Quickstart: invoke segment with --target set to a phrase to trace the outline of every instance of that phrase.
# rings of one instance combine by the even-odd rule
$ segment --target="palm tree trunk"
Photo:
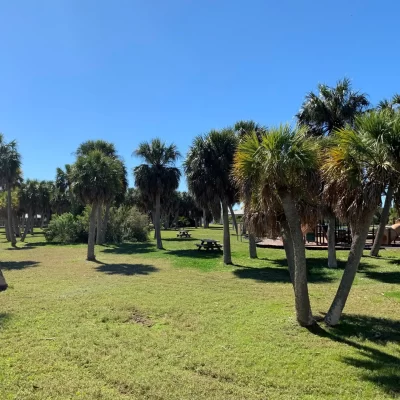
[[[0,271],[0,292],[3,291],[5,291],[8,287],[8,286],[5,279],[3,274],[1,270]]]
[[[101,244],[102,226],[102,207],[100,204],[97,206],[96,215],[96,243],[97,245]]]
[[[377,230],[373,245],[369,254],[376,257],[378,256],[382,241],[389,215],[391,205],[393,196],[394,189],[392,183],[388,187],[386,194],[385,202],[383,207],[380,221],[379,226]]]
[[[282,239],[286,256],[288,264],[288,268],[290,277],[293,287],[294,287],[294,272],[295,268],[294,263],[294,255],[293,242],[290,230],[287,221],[283,221],[282,223],[281,221]]]
[[[6,215],[5,222],[5,229],[6,239],[8,242],[11,241],[11,237],[9,231],[8,221],[8,217]]]
[[[253,259],[257,258],[257,249],[256,244],[255,235],[251,233],[249,233],[249,250],[250,258]]]
[[[157,244],[157,248],[159,249],[163,249],[161,237],[161,233],[160,214],[161,203],[160,198],[160,194],[161,193],[157,192],[156,197],[156,201],[155,220],[155,231]]]
[[[223,256],[224,264],[228,264],[226,265],[232,264],[231,252],[230,239],[230,228],[228,212],[228,205],[225,199],[222,203],[223,226]]]
[[[334,215],[335,214],[329,214],[328,227],[327,235],[328,239],[328,267],[331,268],[337,268],[336,246],[336,237],[335,233],[336,219]]]
[[[111,207],[109,203],[107,203],[105,207],[105,212],[104,217],[102,223],[101,240],[101,244],[104,244],[106,240],[106,236],[109,218],[110,212],[110,207]]]
[[[231,205],[229,203],[229,210],[231,214],[233,225],[236,232],[236,235],[238,235],[238,227],[236,218],[235,214]]]
[[[294,254],[294,266],[295,264],[294,277],[295,305],[297,320],[301,326],[310,326],[315,324],[315,322],[312,315],[310,301],[308,292],[305,247],[301,227],[301,223],[299,215],[295,205],[294,200],[290,194],[288,192],[282,196],[282,204],[289,227],[292,239]]]
[[[90,217],[89,232],[88,239],[87,260],[90,261],[95,261],[95,241],[96,221],[98,204],[94,203],[93,202]]]
[[[14,248],[16,245],[16,238],[15,233],[13,228],[12,213],[12,199],[11,186],[7,184],[7,220],[9,233],[11,244]]]
[[[209,228],[209,225],[207,215],[207,211],[204,207],[203,209],[203,226],[205,229]]]
[[[31,213],[29,210],[28,214],[28,218],[24,218],[25,220],[25,224],[23,233],[21,238],[21,242],[24,242],[27,234],[29,230],[29,228],[31,224]]]
[[[362,256],[368,233],[370,224],[372,220],[375,209],[368,212],[363,220],[354,226],[350,225],[352,234],[352,243],[343,275],[337,292],[331,306],[325,318],[326,323],[331,326],[338,324],[340,318],[348,297]]]
[[[13,223],[14,231],[17,237],[20,237],[21,233],[20,232],[19,220],[17,215],[15,211],[14,211],[12,215],[13,221]]]

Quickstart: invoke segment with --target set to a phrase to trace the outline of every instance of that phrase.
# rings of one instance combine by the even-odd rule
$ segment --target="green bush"
[[[79,228],[78,224],[77,219],[73,214],[69,213],[66,213],[52,217],[47,229],[45,231],[45,237],[47,241],[65,243],[74,243],[79,241],[80,237],[79,232]]]
[[[143,242],[148,239],[149,227],[149,219],[147,215],[141,213],[134,207],[122,206],[118,208],[111,208],[107,229],[106,238],[107,242],[119,243],[125,241],[134,241]]]

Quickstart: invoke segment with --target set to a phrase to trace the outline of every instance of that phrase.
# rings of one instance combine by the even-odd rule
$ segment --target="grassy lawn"
[[[54,246],[46,244],[42,234],[28,237],[26,245],[18,250],[9,249],[1,235],[1,267],[11,288],[0,295],[0,399],[287,399],[373,399],[400,397],[400,251],[383,251],[381,260],[364,257],[346,308],[342,324],[333,330],[324,327],[313,333],[297,326],[294,319],[293,292],[288,276],[283,250],[258,249],[259,260],[249,260],[247,244],[232,237],[233,259],[236,265],[231,267],[223,266],[221,252],[197,252],[195,245],[199,237],[222,238],[222,229],[192,230],[192,239],[176,239],[176,231],[162,232],[165,250],[157,251],[153,243],[97,247],[98,263],[85,262],[86,246]],[[326,252],[308,251],[310,290],[313,312],[317,315],[326,312],[334,295],[342,272],[325,269]],[[347,252],[339,252],[342,268]]]

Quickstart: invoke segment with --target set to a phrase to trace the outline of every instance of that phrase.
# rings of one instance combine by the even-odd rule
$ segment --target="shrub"
[[[50,222],[47,229],[45,231],[45,237],[47,241],[57,242],[64,243],[74,243],[79,241],[79,232],[77,220],[73,214],[69,213],[65,213],[60,215],[53,217]]]
[[[107,228],[106,239],[107,241],[116,243],[124,241],[136,241],[143,242],[148,239],[149,227],[149,219],[147,215],[141,213],[134,207],[122,206],[118,208],[111,208],[109,220]]]

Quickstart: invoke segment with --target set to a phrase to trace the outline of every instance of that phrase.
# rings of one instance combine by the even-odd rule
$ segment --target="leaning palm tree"
[[[14,230],[13,221],[12,198],[12,191],[17,182],[21,174],[20,166],[21,168],[21,157],[17,149],[16,141],[12,141],[6,144],[2,135],[1,134],[0,141],[0,177],[7,190],[7,228],[9,239],[14,248],[16,245],[16,235]]]
[[[205,136],[199,136],[195,138],[185,161],[184,166],[190,192],[194,197],[199,205],[207,205],[212,209],[216,203],[222,204],[222,209],[224,233],[223,245],[224,261],[225,264],[232,264],[230,241],[229,208],[236,197],[237,188],[231,178],[231,174],[234,156],[237,146],[238,141],[237,137],[232,129],[224,129],[220,131],[213,130]]]
[[[351,247],[344,272],[337,293],[327,314],[325,320],[328,325],[334,325],[338,323],[352,286],[361,258],[372,219],[377,207],[381,201],[381,194],[387,180],[393,173],[393,165],[388,157],[386,146],[375,139],[387,129],[386,117],[382,113],[370,112],[356,118],[354,129],[350,128],[343,128],[334,133],[331,142],[328,146],[321,167],[324,181],[323,200],[332,207],[337,216],[347,221],[350,227],[352,238]]]
[[[97,211],[99,206],[105,202],[109,201],[117,193],[121,190],[122,182],[121,177],[123,174],[121,163],[117,160],[105,155],[99,150],[92,150],[86,155],[79,156],[72,168],[70,176],[73,192],[82,203],[91,206],[87,256],[87,260],[91,261],[95,261],[95,235]]]
[[[308,132],[312,135],[319,136],[330,136],[334,130],[343,128],[347,124],[352,125],[356,116],[363,112],[369,104],[367,97],[365,94],[353,90],[349,79],[345,78],[338,81],[335,87],[330,87],[324,84],[318,84],[318,94],[311,92],[307,95],[298,114],[296,115],[299,125],[307,127]],[[335,216],[330,208],[326,207],[324,211],[328,218],[328,265],[331,269],[337,267],[335,244]]]
[[[317,140],[307,136],[304,129],[292,130],[287,124],[270,130],[259,138],[255,133],[249,135],[239,144],[235,159],[233,174],[241,192],[242,198],[245,204],[246,216],[249,220],[249,230],[255,230],[254,225],[262,225],[261,230],[269,229],[275,237],[280,225],[295,293],[295,303],[297,319],[300,325],[309,326],[314,324],[308,292],[305,250],[301,228],[301,215],[299,211],[307,202],[315,201],[311,194],[315,193],[319,185],[318,168],[319,164]]]
[[[168,145],[157,138],[149,142],[141,142],[133,154],[142,159],[144,163],[134,168],[133,172],[135,180],[135,184],[140,190],[149,200],[154,222],[155,234],[158,249],[163,249],[161,234],[161,197],[167,196],[178,188],[181,172],[175,167],[175,163],[181,156],[177,148],[174,144]]]
[[[391,158],[392,162],[399,163],[400,159],[400,154],[399,121],[400,114],[399,110],[400,102],[400,95],[396,94],[389,100],[384,100],[379,103],[377,109],[382,111],[386,114],[387,118],[392,120],[390,123],[390,130],[379,132],[377,137],[375,139],[380,141],[386,144],[388,152],[388,156]],[[378,256],[389,215],[391,204],[392,206],[393,197],[395,190],[399,183],[396,174],[388,181],[384,194],[385,196],[385,201],[382,210],[380,221],[370,253],[371,256]]]

